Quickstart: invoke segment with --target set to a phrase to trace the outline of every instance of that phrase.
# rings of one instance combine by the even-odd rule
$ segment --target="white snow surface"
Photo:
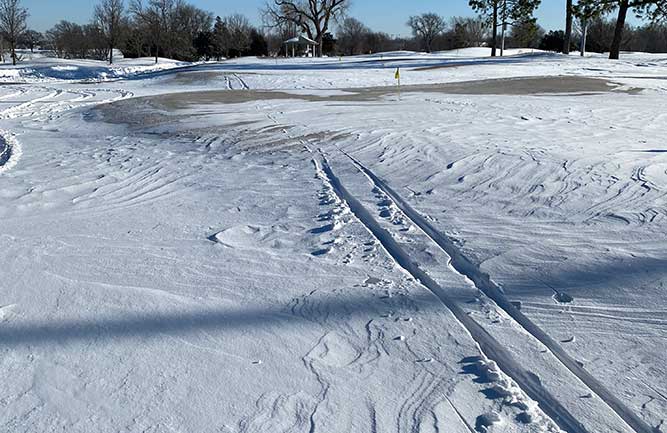
[[[13,432],[559,432],[667,432],[667,147],[667,55],[627,53],[616,63],[596,54],[582,58],[522,50],[492,60],[486,48],[429,54],[401,52],[337,59],[244,59],[198,64],[120,59],[117,65],[36,57],[16,67],[0,65],[0,70],[0,187],[0,431]],[[399,97],[393,75],[400,67],[403,89]]]

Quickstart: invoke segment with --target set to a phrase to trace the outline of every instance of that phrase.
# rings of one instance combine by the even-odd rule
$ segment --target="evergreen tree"
[[[227,42],[229,37],[227,29],[225,23],[220,16],[217,16],[215,22],[213,32],[213,52],[215,57],[219,61],[224,57],[228,56],[228,46]]]
[[[250,32],[250,43],[248,51],[244,54],[251,56],[268,56],[268,44],[264,35],[257,30],[258,29],[253,28]]]

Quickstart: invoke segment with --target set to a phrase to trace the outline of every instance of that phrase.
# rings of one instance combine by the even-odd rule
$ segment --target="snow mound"
[[[242,249],[255,249],[268,247],[275,250],[287,248],[292,248],[295,244],[294,237],[288,226],[281,224],[270,226],[248,225],[242,224],[227,228],[208,237],[208,240],[229,248]]]
[[[179,68],[192,67],[194,63],[176,61],[168,59],[162,59],[156,64],[154,58],[124,59],[118,59],[112,66],[103,61],[58,59],[47,57],[35,57],[28,61],[15,66],[7,65],[0,65],[0,82],[38,82],[58,80],[71,81],[88,81],[95,82],[115,80],[153,74]]]
[[[209,237],[210,240],[232,248],[242,248],[257,244],[262,234],[262,229],[259,227],[248,225],[239,225],[221,231]]]

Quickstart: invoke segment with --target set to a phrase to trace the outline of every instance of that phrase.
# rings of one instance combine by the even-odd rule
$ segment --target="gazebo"
[[[286,57],[289,57],[290,51],[291,49],[291,57],[296,57],[297,52],[298,52],[305,48],[305,56],[310,57],[315,56],[315,50],[319,44],[315,41],[312,40],[302,35],[295,37],[288,40],[283,43],[285,45]]]

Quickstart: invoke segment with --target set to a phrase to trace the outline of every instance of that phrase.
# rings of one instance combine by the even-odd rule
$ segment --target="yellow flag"
[[[395,74],[395,78],[396,80],[400,80],[400,68],[397,68]]]

